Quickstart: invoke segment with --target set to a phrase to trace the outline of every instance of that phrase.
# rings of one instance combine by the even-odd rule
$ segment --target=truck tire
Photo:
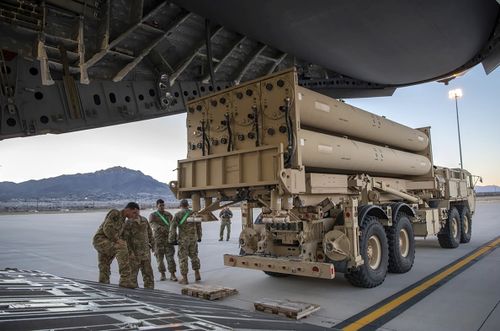
[[[388,271],[392,273],[405,273],[412,269],[415,256],[415,240],[412,226],[408,215],[404,213],[398,213],[398,214],[391,227],[386,227],[386,232],[388,244],[389,254]]]
[[[461,226],[460,215],[458,211],[454,206],[449,211],[448,215],[448,219],[446,221],[445,225],[438,234],[438,239],[439,243],[442,248],[457,248],[461,240]]]
[[[386,235],[384,228],[379,222],[377,218],[373,216],[366,216],[360,227],[360,253],[364,261],[363,265],[357,268],[351,270],[344,275],[351,284],[358,287],[371,288],[380,285],[384,280],[386,276],[388,267],[388,247]]]
[[[468,207],[464,206],[461,211],[460,213],[461,229],[461,236],[460,243],[466,243],[470,242],[471,238],[472,222],[472,217]]]

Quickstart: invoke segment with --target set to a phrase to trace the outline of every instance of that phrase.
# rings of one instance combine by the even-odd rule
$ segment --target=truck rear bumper
[[[224,254],[224,265],[233,267],[237,267],[260,270],[270,272],[303,276],[318,278],[331,279],[335,278],[335,272],[334,265],[330,263],[312,262],[296,261],[283,258],[274,258],[251,255],[242,256],[236,255]]]

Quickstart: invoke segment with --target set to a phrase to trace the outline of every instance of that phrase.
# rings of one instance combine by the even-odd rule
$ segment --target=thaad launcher
[[[252,81],[189,102],[187,114],[188,153],[186,159],[178,161],[178,180],[169,184],[178,197],[192,199],[194,215],[191,220],[214,219],[212,212],[228,204],[241,203],[243,228],[239,238],[241,249],[240,255],[224,255],[224,265],[261,270],[272,276],[296,275],[332,279],[341,271],[354,286],[372,287],[383,283],[387,272],[402,273],[409,271],[414,263],[415,236],[437,236],[441,247],[453,248],[470,240],[475,201],[473,188],[475,177],[465,170],[433,166],[429,128],[414,129],[299,86],[294,70],[290,70]]]

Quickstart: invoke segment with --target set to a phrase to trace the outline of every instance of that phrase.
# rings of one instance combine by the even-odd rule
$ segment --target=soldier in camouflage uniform
[[[152,250],[154,246],[153,234],[150,226],[146,218],[140,215],[134,219],[127,219],[125,227],[123,237],[127,242],[129,253],[131,269],[131,279],[135,286],[138,287],[137,278],[139,271],[141,271],[144,284],[144,288],[154,289],[154,277],[151,265],[151,255],[150,250]]]
[[[231,228],[231,219],[233,215],[229,207],[224,207],[219,214],[220,219],[221,217],[220,233],[220,237],[219,241],[223,241],[224,228],[227,228],[227,234],[226,241],[229,241]]]
[[[176,243],[176,234],[179,247],[178,250],[178,254],[180,269],[182,276],[182,280],[178,282],[181,284],[188,284],[187,274],[188,272],[188,256],[191,260],[192,268],[195,272],[195,280],[197,281],[201,280],[199,269],[200,269],[200,261],[198,257],[198,246],[197,242],[201,242],[202,233],[201,224],[200,222],[193,222],[187,220],[191,212],[189,209],[189,204],[187,200],[182,200],[180,204],[181,210],[175,214],[170,226],[169,237],[169,243]],[[177,233],[177,227],[179,231],[178,236]]]
[[[134,202],[129,202],[124,209],[120,211],[115,209],[109,211],[93,238],[93,246],[98,251],[99,282],[109,284],[111,271],[110,270],[112,261],[116,257],[118,262],[120,277],[119,285],[123,287],[135,288],[130,278],[130,270],[128,249],[126,242],[122,239],[122,235],[126,218],[134,218],[138,216],[139,212],[139,205]]]
[[[156,211],[150,214],[149,221],[154,234],[155,248],[155,254],[157,261],[158,269],[161,274],[161,281],[167,280],[166,279],[165,271],[166,272],[164,261],[166,259],[170,276],[170,280],[177,281],[176,272],[176,264],[174,258],[175,250],[175,246],[169,243],[169,234],[170,224],[173,218],[172,214],[165,210],[164,200],[160,199],[156,202],[157,207]]]

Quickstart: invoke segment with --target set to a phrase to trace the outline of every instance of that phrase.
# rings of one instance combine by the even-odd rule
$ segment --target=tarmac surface
[[[435,238],[417,239],[415,263],[412,270],[405,274],[389,274],[383,284],[373,289],[354,288],[339,273],[334,280],[326,280],[292,276],[284,278],[270,277],[259,271],[234,268],[223,266],[223,253],[237,254],[239,250],[237,237],[241,228],[240,211],[235,210],[230,241],[218,242],[219,222],[203,223],[203,239],[199,247],[202,270],[202,284],[221,285],[238,289],[238,295],[224,299],[219,304],[254,312],[253,302],[264,298],[293,300],[319,304],[322,308],[303,321],[322,327],[330,328],[408,287],[499,236],[500,232],[500,201],[491,201],[479,201],[473,220],[472,239],[470,243],[461,245],[455,249],[442,249]],[[97,255],[91,244],[92,236],[103,219],[105,212],[87,212],[86,213],[48,214],[0,215],[0,269],[11,267],[40,270],[63,277],[97,281]],[[492,251],[434,291],[379,328],[384,330],[500,330],[500,248]],[[157,272],[156,288],[179,294],[182,288],[177,282],[161,281]],[[117,283],[118,277],[116,261],[112,267],[112,282]],[[194,282],[194,275],[189,273],[190,280]],[[153,267],[156,271],[156,263],[153,258]],[[150,211],[142,211],[145,217]]]

